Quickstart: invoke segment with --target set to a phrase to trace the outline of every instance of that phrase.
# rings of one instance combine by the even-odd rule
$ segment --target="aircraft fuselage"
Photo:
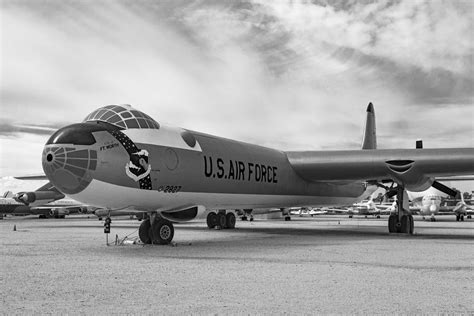
[[[286,154],[277,150],[176,128],[144,129],[109,130],[108,127],[90,132],[96,142],[88,145],[60,143],[56,142],[47,144],[43,153],[43,162],[45,171],[54,185],[74,199],[85,203],[101,205],[110,208],[134,207],[149,210],[171,210],[188,206],[201,205],[211,209],[259,208],[321,205],[329,205],[354,202],[364,194],[366,187],[363,182],[344,184],[337,184],[310,182],[300,177],[289,164]],[[71,181],[63,181],[66,177]],[[135,189],[133,193],[129,189]]]

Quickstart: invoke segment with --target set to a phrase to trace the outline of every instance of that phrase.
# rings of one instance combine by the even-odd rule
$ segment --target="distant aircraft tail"
[[[12,198],[13,196],[13,192],[11,191],[6,191],[3,196],[3,198]]]
[[[373,105],[371,102],[368,104],[367,111],[366,124],[365,129],[362,147],[362,149],[376,149],[377,147],[376,136],[376,131],[375,114]]]

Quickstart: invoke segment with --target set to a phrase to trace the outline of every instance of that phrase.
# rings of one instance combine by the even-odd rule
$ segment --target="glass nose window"
[[[140,111],[136,110],[129,105],[109,105],[98,109],[88,115],[83,121],[101,121],[109,123],[121,128],[126,129],[136,128],[159,129],[160,127],[156,121],[146,114]]]

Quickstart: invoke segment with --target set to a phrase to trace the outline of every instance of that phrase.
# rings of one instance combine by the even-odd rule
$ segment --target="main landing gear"
[[[140,240],[145,244],[169,244],[172,240],[174,236],[174,228],[173,224],[169,221],[161,217],[157,214],[152,214],[149,218],[145,219],[141,224],[138,232]]]
[[[210,212],[207,216],[207,225],[209,229],[217,228],[222,229],[234,229],[235,227],[236,222],[236,218],[233,212],[226,213],[226,210],[220,210],[216,213],[217,212]]]
[[[396,214],[390,214],[388,222],[388,228],[390,233],[398,233],[413,234],[414,230],[414,221],[412,216],[409,210],[408,200],[408,196],[403,186],[398,186],[395,188],[397,191],[397,210]]]
[[[291,221],[290,209],[288,208],[280,208],[281,211],[285,221]]]

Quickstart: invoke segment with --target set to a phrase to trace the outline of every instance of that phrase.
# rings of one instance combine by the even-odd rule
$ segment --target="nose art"
[[[42,164],[44,172],[53,185],[65,194],[73,194],[78,193],[86,188],[92,180],[92,172],[96,170],[97,162],[97,151],[89,148],[95,141],[91,132],[83,129],[79,126],[69,126],[59,130],[53,134],[43,150],[42,159]]]

